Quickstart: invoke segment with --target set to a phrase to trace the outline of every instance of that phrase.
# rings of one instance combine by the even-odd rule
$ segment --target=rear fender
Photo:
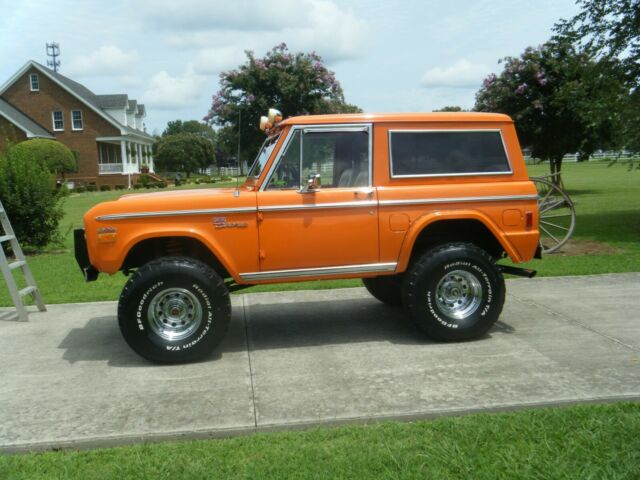
[[[500,244],[504,250],[515,263],[522,261],[521,256],[501,229],[497,227],[493,221],[486,215],[476,210],[454,210],[456,211],[437,212],[433,212],[417,218],[411,225],[407,233],[403,242],[398,260],[397,272],[404,272],[409,264],[415,243],[421,232],[434,222],[450,220],[476,220],[483,224]]]

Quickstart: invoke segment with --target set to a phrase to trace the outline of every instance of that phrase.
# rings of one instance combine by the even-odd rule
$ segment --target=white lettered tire
[[[491,256],[484,250],[470,243],[449,243],[425,252],[409,269],[404,279],[403,288],[403,304],[409,315],[430,338],[441,341],[459,341],[477,338],[485,334],[497,320],[502,310],[505,298],[505,286],[502,273]]]
[[[127,282],[121,294],[118,307],[119,326],[124,338],[131,348],[142,357],[157,363],[182,363],[198,360],[210,354],[222,339],[228,327],[231,312],[229,294],[224,282],[212,268],[195,259],[179,257],[165,257],[150,262],[137,270]]]

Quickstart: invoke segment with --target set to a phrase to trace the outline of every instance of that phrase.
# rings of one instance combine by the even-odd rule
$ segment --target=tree
[[[483,85],[476,95],[475,110],[506,113],[514,119],[522,146],[531,147],[533,156],[550,162],[550,171],[559,180],[563,155],[576,152],[586,159],[595,149],[616,146],[621,142],[621,113],[616,106],[621,106],[626,98],[626,91],[615,64],[604,59],[596,61],[591,53],[585,50],[579,50],[569,41],[550,41],[537,48],[528,47],[520,57],[508,57],[504,59],[504,69],[499,75],[491,74],[484,80]]]
[[[215,153],[213,143],[209,140],[193,133],[180,133],[178,134],[165,136],[160,138],[157,144],[155,156],[155,160],[160,170],[185,172],[188,178],[193,172],[206,167],[215,162]]]
[[[60,201],[64,194],[62,190],[56,191],[54,179],[44,158],[37,154],[37,149],[25,148],[24,144],[29,144],[36,141],[32,140],[11,146],[5,154],[0,154],[0,197],[18,238],[27,245],[40,248],[59,238],[58,226],[63,214]]]
[[[433,110],[435,112],[461,112],[466,111],[459,106],[445,106],[439,109]]]
[[[629,90],[629,97],[622,111],[624,146],[632,151],[640,152],[640,0],[577,0],[582,10],[570,20],[561,20],[555,27],[558,36],[593,51],[602,58],[620,64]]]
[[[54,140],[42,139],[34,139],[21,142],[12,147],[14,154],[30,158],[42,159],[50,172],[56,175],[61,175],[64,179],[64,174],[77,171],[78,165],[74,154],[68,147],[61,143]]]
[[[183,120],[176,120],[174,121],[169,121],[162,135],[164,137],[181,133],[191,133],[210,140],[215,146],[216,140],[216,134],[215,130],[205,123],[195,120],[181,121]]]
[[[252,51],[246,51],[247,61],[234,70],[223,72],[220,76],[221,89],[213,96],[211,108],[204,119],[208,124],[221,126],[225,132],[220,134],[222,147],[230,154],[237,153],[239,124],[241,139],[241,158],[253,158],[264,139],[264,134],[258,129],[260,115],[265,115],[269,108],[277,108],[287,116],[329,113],[351,113],[360,111],[358,107],[346,103],[342,89],[333,72],[327,69],[320,56],[315,53],[290,53],[286,45],[282,43],[271,50],[262,58],[256,58]]]
[[[607,58],[619,60],[624,66],[626,75],[634,82],[636,87],[640,86],[640,0],[576,0],[582,9],[577,15],[568,20],[561,20],[555,27],[556,32],[562,37],[574,42],[578,42],[588,49],[592,49]]]

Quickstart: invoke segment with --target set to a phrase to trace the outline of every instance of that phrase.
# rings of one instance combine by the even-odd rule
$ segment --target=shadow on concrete
[[[417,326],[407,318],[402,308],[388,306],[372,299],[366,298],[334,301],[306,302],[250,305],[246,308],[250,346],[252,350],[305,347],[309,346],[369,342],[388,342],[396,344],[417,345],[431,345],[435,343],[427,338]],[[511,326],[498,321],[488,335],[475,341],[480,341],[490,338],[491,334],[497,332],[509,334],[515,332]]]
[[[263,350],[369,342],[390,342],[396,344],[419,345],[430,345],[435,343],[428,339],[421,330],[406,318],[402,308],[390,307],[371,299],[351,299],[347,300],[248,305],[245,310],[247,323],[245,323],[241,306],[235,309],[227,334],[221,344],[205,361],[216,360],[226,353],[246,351],[247,346],[246,330],[249,338],[248,342],[251,350]],[[150,363],[136,354],[126,343],[122,337],[115,316],[91,318],[83,328],[72,329],[57,348],[64,349],[63,359],[71,363],[82,361],[107,361],[109,365],[119,367],[148,367]],[[487,335],[477,341],[490,338],[492,333],[513,333],[514,329],[500,320]]]

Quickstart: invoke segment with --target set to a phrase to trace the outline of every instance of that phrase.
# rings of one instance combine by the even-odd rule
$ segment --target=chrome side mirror
[[[299,193],[311,193],[316,191],[321,188],[321,175],[311,173],[308,178],[305,185],[300,189]]]

